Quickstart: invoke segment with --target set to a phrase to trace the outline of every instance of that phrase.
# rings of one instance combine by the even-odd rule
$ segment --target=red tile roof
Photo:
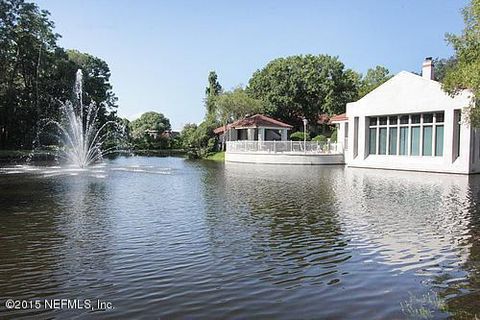
[[[290,125],[264,115],[258,114],[242,119],[236,121],[230,124],[215,129],[213,133],[220,134],[227,130],[231,128],[254,128],[263,127],[286,128],[290,128],[294,127]]]
[[[348,120],[348,116],[347,118],[346,113],[344,113],[342,114],[336,115],[331,117],[330,119],[330,123],[333,123],[346,121]]]

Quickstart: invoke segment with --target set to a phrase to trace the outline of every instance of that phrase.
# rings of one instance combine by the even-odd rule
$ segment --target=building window
[[[418,156],[419,155],[420,147],[420,126],[413,126],[415,127],[411,127],[411,146],[410,155],[414,156]]]
[[[389,136],[389,155],[396,155],[397,153],[397,130],[398,132],[397,127],[390,127]]]
[[[438,113],[436,113],[435,116],[435,122],[438,123],[443,123],[444,121],[444,113],[442,112]]]
[[[443,152],[444,136],[444,126],[442,125],[438,125],[436,126],[435,137],[436,135],[435,142],[435,156],[443,156]]]
[[[345,122],[345,132],[343,144],[344,144],[344,149],[347,150],[348,150],[348,144],[349,128],[349,123],[347,122]]]
[[[384,155],[386,154],[387,146],[387,128],[380,128],[379,131],[379,153],[380,155]]]
[[[353,155],[355,159],[358,155],[358,141],[359,121],[359,117],[354,117],[354,153]]]
[[[413,156],[443,156],[444,134],[444,112],[434,112],[430,113],[406,115],[397,115],[374,117],[369,117],[367,122],[369,125],[369,139],[368,144],[369,154]]]
[[[423,123],[433,123],[433,114],[423,114]]]
[[[461,132],[461,110],[455,110],[454,113],[455,122],[456,126],[455,125],[456,143],[455,149],[454,156],[455,154],[455,159],[459,157],[460,156],[460,152],[461,138],[460,140]]]
[[[431,156],[432,154],[432,145],[433,141],[432,132],[432,126],[423,126],[423,155],[426,156]],[[433,116],[432,118],[432,123],[433,121]]]
[[[376,154],[376,135],[377,129],[375,128],[370,128],[369,131],[369,154]]]
[[[408,127],[400,127],[400,131],[399,148],[399,154],[402,155],[408,155]]]

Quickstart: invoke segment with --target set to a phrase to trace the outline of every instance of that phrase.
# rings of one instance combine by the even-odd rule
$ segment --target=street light
[[[305,117],[304,117],[302,121],[303,121],[304,129],[304,153],[306,153],[306,128],[308,121]]]

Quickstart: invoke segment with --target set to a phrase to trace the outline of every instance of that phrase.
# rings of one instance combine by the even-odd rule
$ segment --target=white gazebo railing
[[[271,153],[283,153],[324,154],[343,154],[343,149],[341,143],[316,142],[312,141],[302,142],[304,141],[259,141],[244,140],[240,141],[226,141],[226,151],[233,153],[250,153],[254,152]]]

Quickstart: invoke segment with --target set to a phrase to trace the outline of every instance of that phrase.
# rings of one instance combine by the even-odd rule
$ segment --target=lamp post
[[[304,116],[303,120],[304,130],[304,153],[306,153],[306,128],[308,121]]]

